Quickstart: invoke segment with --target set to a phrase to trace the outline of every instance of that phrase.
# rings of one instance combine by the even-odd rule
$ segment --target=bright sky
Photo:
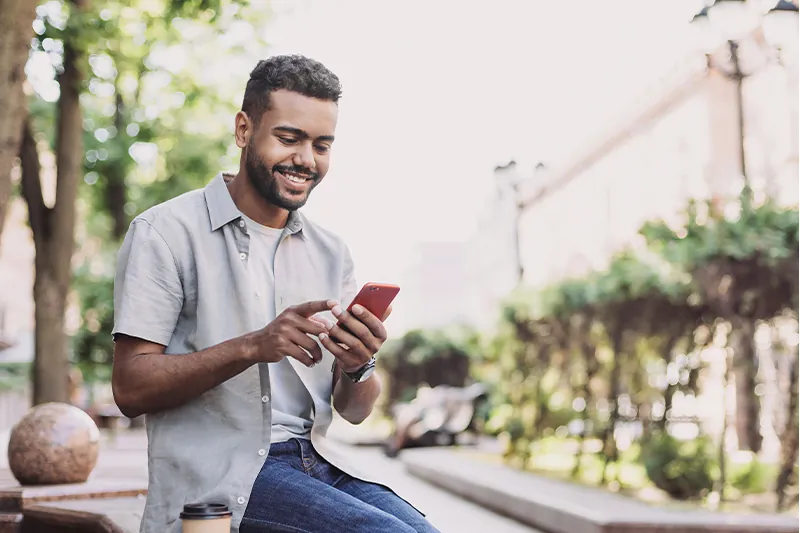
[[[274,0],[277,14],[265,37],[272,44],[267,53],[302,53],[323,62],[342,79],[343,95],[331,170],[323,183],[316,189],[305,211],[316,220],[345,237],[352,251],[360,279],[404,283],[418,242],[464,240],[473,232],[481,205],[492,192],[492,168],[513,157],[519,162],[560,162],[586,137],[595,135],[606,121],[682,59],[692,45],[687,22],[699,7],[696,0],[528,0],[458,1]]]

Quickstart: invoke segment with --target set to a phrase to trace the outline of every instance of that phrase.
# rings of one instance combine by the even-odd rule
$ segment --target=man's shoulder
[[[208,211],[203,189],[197,189],[185,193],[145,210],[134,219],[133,223],[146,223],[160,233],[165,239],[177,232],[193,231],[203,227],[203,222],[207,226],[209,222]]]

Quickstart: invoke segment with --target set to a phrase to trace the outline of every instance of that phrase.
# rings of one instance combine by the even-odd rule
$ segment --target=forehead
[[[301,129],[312,137],[325,136],[333,136],[338,116],[338,105],[331,101],[306,96],[296,92],[285,90],[278,90],[269,94],[269,107],[265,112],[261,120],[262,127],[269,128],[277,126],[289,126]]]

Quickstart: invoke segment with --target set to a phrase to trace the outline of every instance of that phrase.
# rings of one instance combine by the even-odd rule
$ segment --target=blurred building
[[[551,170],[547,185],[526,179],[520,220],[521,256],[527,284],[538,287],[593,268],[602,268],[614,251],[633,242],[642,223],[653,218],[672,218],[692,198],[717,198],[721,202],[736,195],[743,185],[739,170],[740,146],[735,83],[706,67],[704,61],[691,59],[669,74],[600,137],[596,143],[578,152],[573,159]],[[757,198],[769,195],[785,205],[798,203],[797,69],[772,65],[743,81],[744,145],[748,178]]]

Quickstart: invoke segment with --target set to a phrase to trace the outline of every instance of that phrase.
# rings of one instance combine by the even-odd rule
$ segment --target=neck
[[[289,211],[270,203],[255,191],[244,171],[240,170],[237,174],[230,179],[226,178],[228,189],[232,199],[239,210],[248,217],[258,223],[271,228],[280,229],[284,228],[288,220]]]

